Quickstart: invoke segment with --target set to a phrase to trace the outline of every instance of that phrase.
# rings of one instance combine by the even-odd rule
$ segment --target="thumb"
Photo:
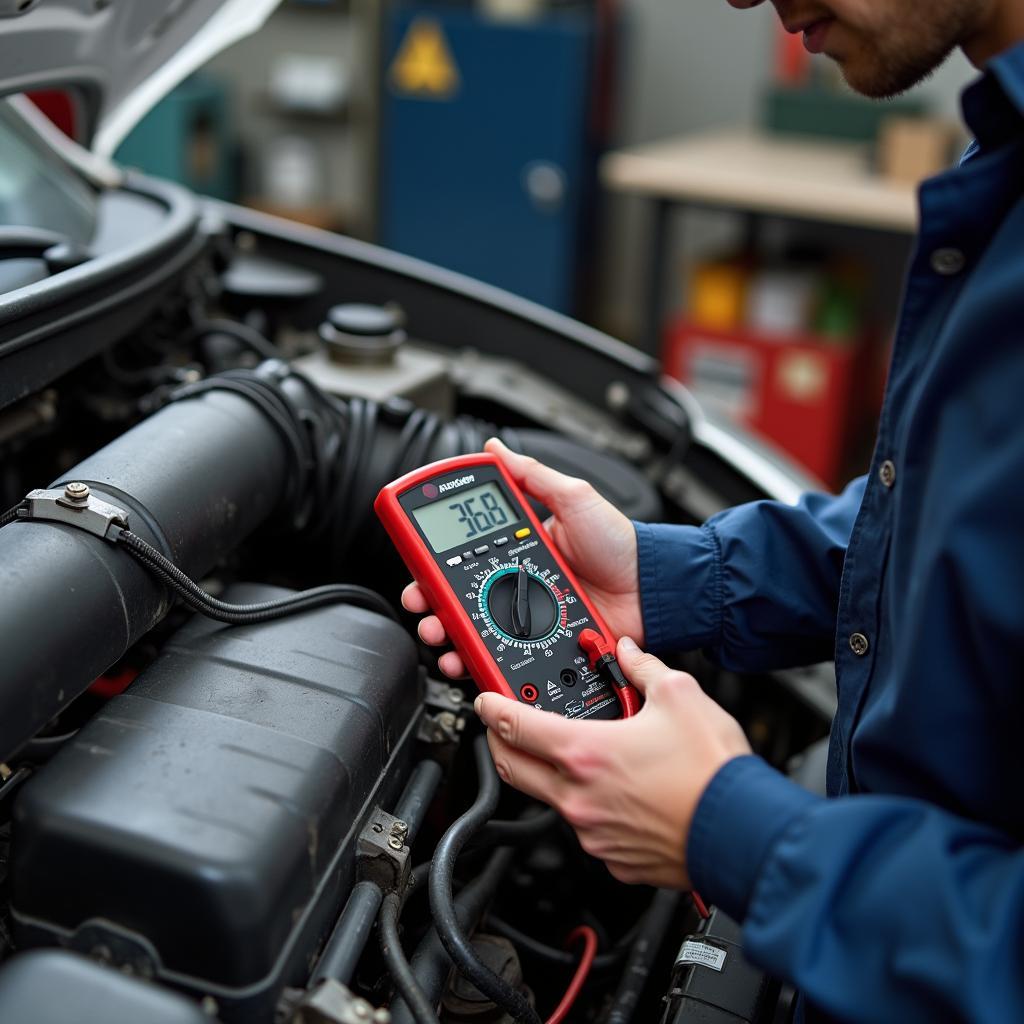
[[[643,652],[629,636],[623,636],[618,641],[616,655],[619,665],[627,679],[646,697],[650,697],[649,691],[654,684],[668,676],[676,674],[653,654]]]
[[[490,438],[485,445],[485,450],[497,456],[517,484],[527,493],[539,501],[555,514],[578,513],[582,508],[603,500],[589,483],[583,480],[563,474],[531,457],[515,453],[497,438]]]

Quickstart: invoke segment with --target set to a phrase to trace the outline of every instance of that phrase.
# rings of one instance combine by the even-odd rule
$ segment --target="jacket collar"
[[[1005,51],[990,61],[983,75],[965,90],[962,97],[962,106],[965,123],[983,149],[994,148],[1024,134],[1024,41]]]

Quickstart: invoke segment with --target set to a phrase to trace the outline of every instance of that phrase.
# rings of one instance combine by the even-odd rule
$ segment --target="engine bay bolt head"
[[[75,481],[65,485],[65,498],[70,501],[77,503],[84,503],[88,501],[90,494],[90,489],[87,484]]]
[[[200,1007],[201,1011],[211,1017],[216,1017],[219,1010],[218,1002],[211,996],[208,995],[203,997],[200,1003]]]
[[[624,409],[629,403],[631,397],[630,390],[626,384],[620,381],[612,381],[606,390],[606,400],[608,407],[616,411]]]
[[[408,835],[409,827],[407,823],[397,819],[392,825],[391,832],[392,835],[403,837]]]
[[[464,692],[455,688],[451,688],[448,692],[448,698],[454,703],[461,705],[464,700]]]
[[[373,1008],[363,1000],[359,1000],[353,1003],[352,1008],[353,1016],[359,1019],[367,1020],[372,1016]]]
[[[394,850],[399,851],[404,847],[404,843],[401,837],[397,835],[391,835],[388,840],[388,846]]]
[[[390,1012],[385,1008],[379,1008],[374,1011],[372,1018],[373,1024],[390,1024],[391,1020]]]

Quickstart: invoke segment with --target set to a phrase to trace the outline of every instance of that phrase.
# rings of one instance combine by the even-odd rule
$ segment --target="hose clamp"
[[[128,511],[106,502],[92,495],[87,484],[71,481],[62,489],[34,489],[26,497],[24,507],[18,510],[18,518],[22,520],[55,522],[76,527],[102,539],[111,539],[110,534],[114,528],[128,529]]]

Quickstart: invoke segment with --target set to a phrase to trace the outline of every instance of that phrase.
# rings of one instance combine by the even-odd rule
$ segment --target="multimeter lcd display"
[[[412,514],[434,551],[438,553],[488,534],[516,521],[517,517],[498,484],[492,482],[464,490],[412,510]]]

